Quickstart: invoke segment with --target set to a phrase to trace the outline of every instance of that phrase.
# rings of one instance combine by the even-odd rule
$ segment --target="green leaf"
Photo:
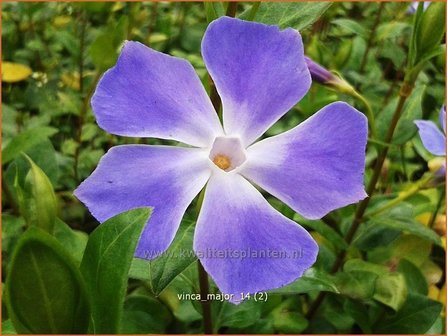
[[[394,144],[402,145],[412,138],[417,132],[417,128],[413,121],[422,118],[422,99],[426,86],[424,85],[420,85],[415,88],[405,104],[400,118],[396,127],[392,142]],[[389,103],[382,111],[377,119],[377,127],[380,139],[383,139],[387,131],[395,110],[398,103],[398,99],[397,97]]]
[[[431,229],[418,222],[413,218],[412,209],[410,205],[403,203],[398,207],[384,214],[373,217],[369,220],[373,226],[380,226],[401,231],[410,233],[414,235],[432,242],[440,246],[441,246],[441,240],[438,234]]]
[[[125,40],[127,33],[127,29],[129,24],[127,16],[122,16],[118,23],[114,22],[108,25],[102,34],[101,33],[91,45],[89,51],[90,56],[95,66],[98,70],[103,71],[113,66],[116,62],[118,55],[120,46]]]
[[[339,290],[336,285],[332,276],[322,271],[317,270],[313,268],[311,268],[305,272],[303,276],[294,282],[290,284],[285,286],[268,292],[270,294],[292,294],[307,293],[313,291],[325,291],[330,292],[339,293]]]
[[[171,244],[167,251],[152,261],[136,258],[134,259],[129,273],[129,277],[142,280],[148,280],[151,291],[156,295],[159,295],[172,281],[178,275],[182,272],[197,259],[192,249],[193,235],[195,226],[193,221],[187,220],[183,220],[174,240]]]
[[[386,22],[379,25],[377,29],[377,40],[380,41],[387,39],[393,40],[402,36],[405,31],[411,28],[411,26],[406,22],[390,21],[392,22]]]
[[[247,327],[254,324],[260,319],[261,315],[261,310],[260,304],[252,299],[250,299],[245,301],[238,305],[236,305],[226,302],[222,302],[220,309],[215,320],[216,324],[215,329],[218,331],[220,327],[235,327],[242,328]]]
[[[2,243],[2,252],[12,252],[13,247],[23,231],[25,226],[25,222],[23,218],[19,217],[13,216],[7,213],[3,213],[1,218],[2,222],[2,237],[1,235]],[[6,256],[2,255],[3,259]]]
[[[387,227],[374,225],[373,223],[369,222],[365,222],[359,230],[354,239],[353,244],[358,248],[365,251],[369,251],[373,249],[378,247],[387,245],[398,237],[401,233],[400,231],[395,229],[391,229]]]
[[[29,225],[35,225],[52,234],[58,211],[58,202],[52,185],[49,179],[40,167],[38,167],[30,157],[24,154],[30,164],[31,168],[26,178],[25,189],[26,196],[23,202],[21,202],[21,210]]]
[[[438,48],[445,33],[445,2],[433,2],[425,11],[422,15],[421,20],[416,30],[415,44],[416,50],[416,63],[423,58],[427,54],[431,53],[434,49]]]
[[[13,325],[11,321],[12,320],[6,320],[2,321],[2,328],[1,330],[3,335],[13,335],[17,334],[16,330],[15,330]]]
[[[220,2],[210,2],[204,1],[206,2],[203,2],[205,8],[205,12],[207,20],[208,24],[209,23],[221,16],[225,15],[225,11],[222,3]]]
[[[305,219],[297,214],[296,213],[293,219],[305,227],[309,228],[319,233],[326,239],[330,242],[338,249],[346,249],[347,245],[345,241],[339,233],[338,233],[331,227],[322,221],[320,220],[309,220]]]
[[[387,273],[389,274],[384,274],[378,277],[376,284],[375,292],[373,298],[377,301],[382,303],[388,306],[394,310],[398,311],[404,303],[407,296],[407,289],[405,279],[403,275],[399,273]]]
[[[129,269],[138,240],[151,212],[149,208],[138,208],[118,215],[108,220],[102,224],[91,234],[85,250],[81,265],[81,270],[87,285],[87,290],[91,298],[92,308],[92,318],[91,331],[95,333],[108,334],[117,333],[119,330],[128,278]]]
[[[354,319],[356,323],[362,330],[363,334],[372,334],[371,327],[371,323],[370,318],[368,312],[367,306],[362,302],[354,300],[346,300],[343,307],[346,312]]]
[[[395,314],[383,317],[378,321],[373,329],[373,333],[386,334],[423,334],[434,324],[442,309],[442,304],[436,301],[429,299],[424,296],[416,294],[410,294],[401,309]]]
[[[348,272],[359,271],[367,271],[373,273],[377,275],[381,275],[389,272],[389,270],[386,266],[373,263],[369,262],[359,259],[351,259],[347,261],[346,262],[343,267],[343,270]]]
[[[55,223],[54,231],[53,235],[64,247],[76,261],[80,265],[87,244],[88,238],[88,234],[84,232],[76,230],[71,229],[68,225],[58,218]]]
[[[6,294],[8,310],[17,333],[51,334],[65,334],[86,333],[89,321],[89,307],[84,285],[75,263],[70,256],[57,241],[56,239],[40,229],[32,227],[21,237],[13,256],[6,284]]]
[[[373,299],[386,305],[397,311],[405,300],[407,293],[407,289],[404,276],[399,273],[393,273],[389,271],[389,268],[383,265],[376,264],[358,259],[351,259],[346,262],[343,269],[348,272],[368,272],[377,276],[375,279],[375,283]]]
[[[14,137],[2,151],[2,164],[6,164],[15,158],[23,152],[24,152],[58,132],[55,128],[47,127],[37,127],[25,131]]]
[[[337,286],[341,294],[349,297],[355,299],[359,299],[366,300],[372,298],[375,288],[375,284],[378,277],[376,274],[370,272],[364,271],[352,271],[348,272],[338,272],[335,277]]]
[[[294,298],[289,298],[273,310],[268,318],[272,319],[274,328],[277,333],[284,334],[299,334],[303,332],[308,326],[308,322],[301,312],[294,311],[299,304]]]
[[[283,2],[272,3],[266,2],[261,2],[253,21],[261,22],[266,24],[277,25],[281,28],[291,27],[298,30],[302,30],[313,23],[331,6],[331,2]],[[240,19],[246,19],[250,15],[250,8],[241,14]]]
[[[168,309],[160,302],[150,297],[141,295],[132,295],[127,297],[124,306],[124,310],[122,318],[120,333],[123,334],[160,334],[166,332],[166,326],[171,322],[172,317]]]
[[[331,24],[334,24],[356,35],[358,35],[365,39],[367,39],[369,35],[369,33],[367,29],[357,22],[353,20],[342,18],[339,19],[331,20]]]
[[[397,270],[404,275],[404,276],[409,293],[415,293],[423,295],[428,295],[428,285],[427,281],[424,276],[424,275],[418,267],[406,259],[402,259],[399,263]]]

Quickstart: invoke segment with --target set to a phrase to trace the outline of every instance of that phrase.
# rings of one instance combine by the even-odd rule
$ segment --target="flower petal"
[[[231,136],[240,136],[244,145],[249,145],[261,135],[305,95],[311,84],[311,78],[304,58],[302,41],[299,33],[291,28],[281,31],[277,27],[225,17],[222,17],[209,25],[202,42],[202,54],[206,65],[214,81],[223,103],[223,119],[225,132]]]
[[[190,63],[184,60],[164,54],[149,48],[138,42],[126,42],[122,50],[116,65],[105,73],[100,81],[92,98],[92,107],[100,127],[109,132],[118,135],[136,137],[152,137],[177,140],[192,145],[201,147],[208,146],[216,135],[222,135],[222,129],[216,113],[198,77]]]
[[[367,120],[365,116],[346,103],[336,102],[325,107],[300,125],[285,133],[260,141],[247,149],[247,161],[240,173],[287,204],[297,212],[310,219],[320,218],[332,210],[357,202],[367,196],[364,190],[363,179],[365,163],[365,150],[367,139]]]
[[[426,149],[434,155],[439,156],[444,156],[446,152],[446,140],[445,136],[439,129],[432,121],[416,120],[415,123],[419,129],[419,134],[421,138],[423,144]]]
[[[136,253],[138,257],[149,259],[155,258],[169,246],[174,237],[186,209],[193,199],[204,186],[210,175],[207,156],[199,149],[164,146],[131,145],[113,147],[101,160],[96,169],[76,190],[75,194],[89,209],[95,218],[102,222],[122,212],[139,207],[153,207],[153,212],[141,236]]]
[[[307,231],[275,210],[250,183],[240,175],[223,172],[219,174],[213,174],[208,183],[201,211],[198,220],[194,240],[194,251],[223,294],[235,294],[230,302],[237,302],[241,300],[241,292],[245,294],[268,290],[283,286],[293,281],[299,277],[315,262],[319,247]]]

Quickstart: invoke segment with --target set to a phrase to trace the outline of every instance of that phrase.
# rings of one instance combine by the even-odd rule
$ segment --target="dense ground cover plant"
[[[409,7],[409,3],[8,3],[2,4],[2,118],[3,130],[2,165],[2,231],[3,333],[262,333],[444,333],[445,288],[445,190],[443,137],[445,88],[444,3]],[[271,239],[273,246],[281,241],[293,242],[293,230],[282,235],[264,223],[263,237],[231,235],[242,222],[235,209],[245,213],[244,203],[262,204],[261,219],[277,217],[291,225],[303,225],[300,235],[315,245],[308,261],[281,260],[254,263],[244,258],[207,261],[200,253],[214,238],[224,245],[256,246]],[[206,193],[196,196],[208,179],[182,173],[159,189],[147,188],[151,178],[168,168],[168,158],[188,171],[197,168],[181,156],[143,160],[145,149],[176,148],[177,153],[195,150],[175,141],[212,149],[207,155],[223,175],[238,158],[230,153],[217,157],[213,151],[235,148],[223,135],[219,120],[227,133],[238,136],[243,148],[258,148],[257,158],[270,159],[269,167],[276,170],[269,178],[261,164],[241,165],[240,174],[272,194],[240,181],[209,181],[206,190],[214,194],[212,207]],[[254,121],[246,110],[245,120],[231,116],[245,107],[234,103],[242,97],[250,102],[250,92],[240,90],[238,77],[256,63],[244,62],[247,46],[265,53],[264,30],[273,36],[269,46],[290,61],[273,66],[279,55],[266,53],[277,78],[265,71],[265,77],[251,88],[262,92]],[[278,168],[281,151],[295,126],[316,141],[308,148],[297,132],[300,154],[311,155],[307,165]],[[192,81],[201,90],[199,95],[210,109],[191,120],[180,120],[189,127],[178,126],[179,118],[166,121],[175,106],[165,104],[164,97],[197,108],[188,96],[198,97],[197,89],[190,91]],[[163,234],[163,226],[151,233],[143,243],[137,244],[148,221],[166,222],[182,195],[168,195],[173,184],[178,188],[180,176],[189,195],[176,213],[175,229]],[[194,73],[182,63],[167,65],[170,59],[143,46],[190,61],[198,75],[193,81],[181,76]],[[161,111],[165,119],[138,120],[140,105],[149,106],[149,100],[153,111]],[[240,293],[244,301],[234,306],[224,294]],[[239,48],[232,63],[225,57],[233,41]],[[205,144],[209,130],[224,144]],[[147,200],[156,200],[165,212],[147,208]],[[296,178],[296,173],[315,177],[312,184]],[[72,193],[87,178],[75,194],[88,205],[96,220]],[[239,29],[234,40],[224,38],[225,32]],[[157,258],[141,256],[141,250],[158,252]],[[138,81],[146,84],[148,92],[139,93]],[[144,74],[152,71],[158,78],[156,83]],[[116,181],[131,190],[115,190]],[[290,270],[305,263],[306,272]],[[270,112],[276,115],[257,128]],[[238,200],[225,209],[225,199]],[[337,190],[328,189],[325,179],[334,180],[331,185]],[[323,155],[318,152],[325,144],[330,150]],[[199,227],[213,224],[213,233]],[[295,40],[301,35],[304,52]],[[327,163],[320,172],[315,162]],[[310,196],[309,204],[295,201]],[[209,218],[201,223],[200,210]],[[347,176],[330,176],[337,170]],[[219,32],[219,22],[229,26]],[[301,49],[293,58],[294,45]],[[149,57],[161,57],[159,64]],[[132,152],[119,157],[126,148]],[[135,170],[144,177],[135,179]],[[250,39],[243,36],[250,29]],[[249,147],[259,137],[261,142]]]

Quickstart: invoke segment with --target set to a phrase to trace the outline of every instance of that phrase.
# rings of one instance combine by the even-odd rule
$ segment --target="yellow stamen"
[[[230,160],[227,156],[220,154],[219,154],[214,157],[213,162],[214,164],[223,170],[224,170],[228,169],[231,165],[231,161]]]

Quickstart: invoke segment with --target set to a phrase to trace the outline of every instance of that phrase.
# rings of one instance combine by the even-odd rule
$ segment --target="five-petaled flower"
[[[366,197],[363,184],[367,123],[365,116],[346,103],[336,102],[327,106],[298,126],[282,134],[256,142],[267,130],[305,95],[312,83],[304,57],[301,36],[295,29],[279,31],[278,27],[223,17],[209,24],[202,42],[202,56],[223,103],[223,126],[192,66],[186,61],[155,51],[137,42],[126,42],[115,66],[104,74],[92,99],[92,107],[100,127],[113,134],[134,137],[153,137],[176,140],[189,146],[122,145],[112,148],[101,160],[96,170],[74,192],[100,222],[131,208],[152,206],[153,212],[139,240],[135,256],[150,259],[168,248],[174,237],[187,207],[206,184],[206,190],[195,230],[193,248],[207,271],[223,293],[238,295],[277,288],[295,280],[315,262],[319,247],[306,230],[274,209],[254,186],[258,186],[285,203],[298,213],[310,219],[320,218],[333,210],[356,202]],[[245,258],[234,258],[225,253],[214,253],[230,250]],[[247,251],[260,253],[246,255]],[[214,251],[211,257],[206,251]]]
[[[446,123],[445,106],[442,106],[440,112],[439,120],[442,127],[443,132],[441,132],[434,122],[430,121],[422,120],[416,120],[415,123],[419,130],[419,134],[423,144],[426,149],[432,154],[439,157],[445,157],[446,153],[446,135],[445,137]],[[441,176],[445,174],[445,160],[438,172]]]

